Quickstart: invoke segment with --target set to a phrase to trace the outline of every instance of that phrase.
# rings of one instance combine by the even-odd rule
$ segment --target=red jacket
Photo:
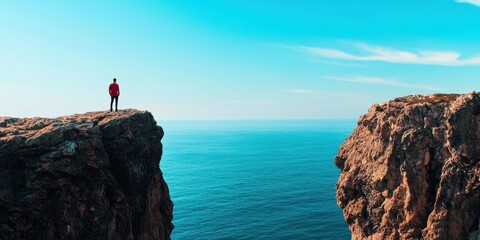
[[[117,83],[113,83],[111,84],[110,84],[109,88],[109,92],[111,96],[115,97],[120,95],[119,86]]]

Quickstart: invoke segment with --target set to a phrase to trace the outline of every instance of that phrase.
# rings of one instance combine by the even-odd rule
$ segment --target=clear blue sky
[[[250,0],[114,1],[41,1],[8,0],[0,2],[0,94],[0,116],[54,116],[108,109],[110,100],[107,91],[108,85],[115,76],[121,88],[120,107],[150,110],[157,119],[269,119],[356,118],[367,111],[370,104],[409,94],[448,93],[465,93],[480,89],[480,0],[410,0],[402,1],[350,0],[322,1]]]

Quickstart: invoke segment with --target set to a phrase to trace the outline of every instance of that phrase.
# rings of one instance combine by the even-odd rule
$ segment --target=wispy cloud
[[[415,52],[398,50],[376,46],[371,46],[367,44],[356,44],[357,49],[364,54],[355,54],[336,49],[316,47],[300,46],[300,49],[312,54],[325,58],[338,59],[356,61],[380,61],[393,63],[414,64],[456,66],[480,65],[480,55],[469,58],[461,58],[461,54],[454,51],[435,51],[427,50]]]
[[[342,66],[355,67],[367,67],[364,65],[352,63],[349,63],[333,61],[322,60],[314,59],[306,59],[308,60],[303,60],[307,62],[317,63],[326,64]]]
[[[446,91],[443,89],[434,87],[426,85],[412,84],[403,83],[401,82],[389,79],[375,77],[363,76],[344,77],[330,76],[324,76],[325,79],[333,80],[338,81],[358,83],[364,84],[383,85],[401,87],[416,89],[428,90],[431,91],[441,91],[439,92]]]
[[[278,89],[277,91],[290,93],[299,94],[326,94],[327,92],[315,90],[309,89]]]
[[[461,3],[466,3],[471,4],[477,6],[479,6],[480,8],[480,0],[455,0],[456,2]]]
[[[340,97],[362,97],[365,95],[363,94],[354,93],[344,92],[322,91],[314,89],[308,89],[297,88],[293,89],[277,89],[274,91],[292,94],[305,95],[314,95],[328,97],[333,97],[331,96]]]
[[[241,105],[258,106],[263,106],[270,105],[273,103],[269,101],[248,101],[240,100],[238,101],[229,101],[230,104]]]

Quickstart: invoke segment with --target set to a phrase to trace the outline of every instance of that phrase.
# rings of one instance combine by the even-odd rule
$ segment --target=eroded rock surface
[[[170,239],[173,204],[170,199],[167,185],[159,168],[159,164],[162,153],[162,144],[163,130],[158,126],[150,113],[136,110],[126,110],[117,112],[94,112],[52,119],[38,118],[10,118],[0,117],[0,239]]]
[[[372,106],[366,114],[360,117],[357,127],[341,146],[335,160],[336,165],[342,170],[337,185],[337,201],[343,212],[352,234],[352,239],[479,239],[480,192],[480,97],[475,93],[463,95],[447,95],[409,96],[395,99],[388,102]]]

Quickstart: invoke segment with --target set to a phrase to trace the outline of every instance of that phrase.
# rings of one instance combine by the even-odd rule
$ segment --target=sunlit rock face
[[[463,95],[433,95],[423,96],[417,95],[398,98],[384,103],[373,105],[366,114],[359,118],[357,127],[341,146],[335,160],[336,165],[342,170],[337,185],[337,200],[352,233],[352,239],[479,239],[480,190],[480,97],[475,93]]]

